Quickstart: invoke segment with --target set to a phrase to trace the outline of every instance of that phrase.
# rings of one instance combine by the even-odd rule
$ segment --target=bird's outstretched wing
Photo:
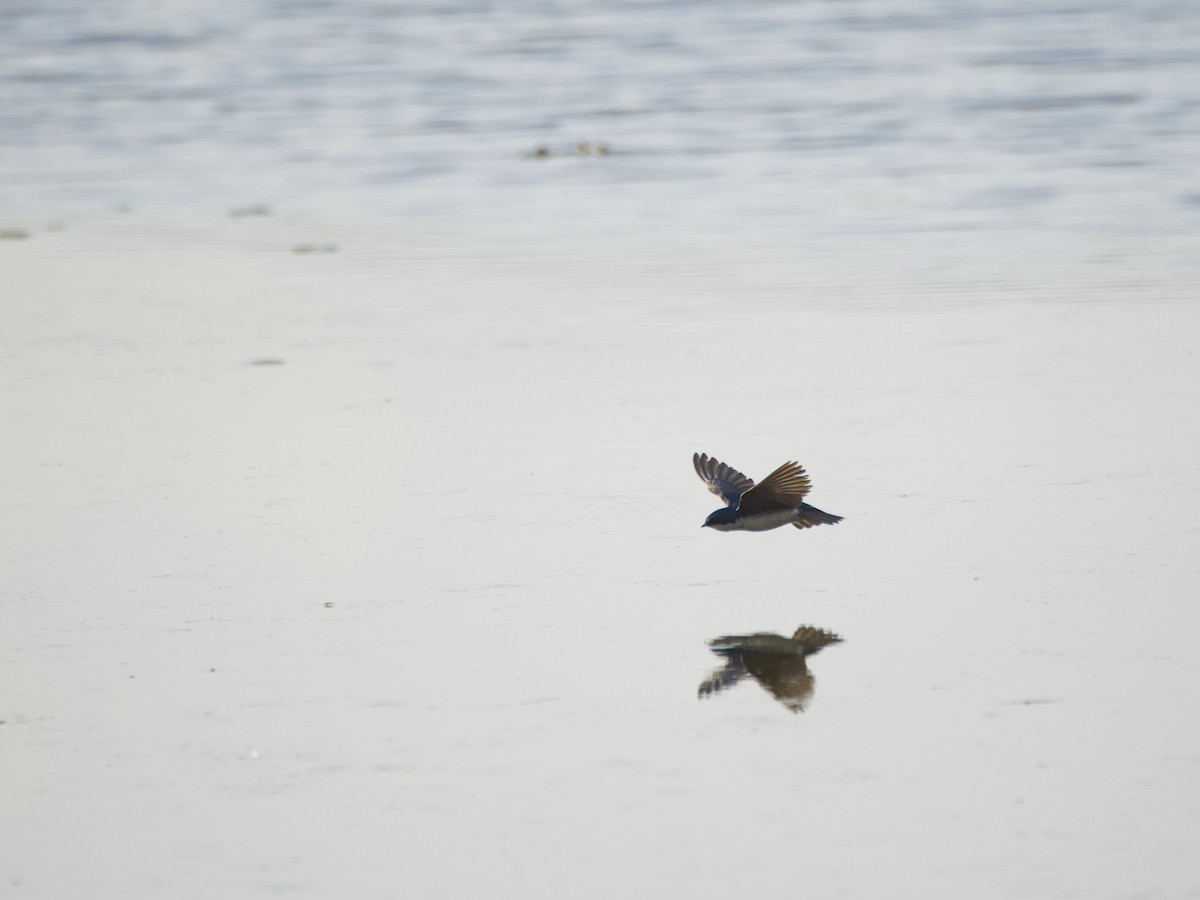
[[[693,459],[697,475],[707,484],[709,490],[723,499],[727,506],[736,507],[744,494],[756,485],[754,481],[735,469],[704,454],[695,453]]]
[[[803,467],[796,462],[787,462],[774,471],[761,482],[744,491],[738,506],[739,513],[750,513],[774,511],[783,508],[796,509],[811,489],[812,484]]]
[[[737,684],[747,674],[740,652],[734,651],[727,656],[725,666],[717,669],[698,686],[698,696],[708,696]]]

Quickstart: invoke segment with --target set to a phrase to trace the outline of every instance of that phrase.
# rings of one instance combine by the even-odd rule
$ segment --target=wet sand
[[[714,252],[665,258],[629,248],[522,256],[440,235],[252,218],[180,227],[136,217],[73,222],[0,245],[0,414],[7,426],[3,452],[0,823],[6,844],[0,886],[15,897],[710,897],[1194,897],[1200,801],[1197,524],[1200,369],[1190,274],[1128,270],[1123,278],[1020,280],[932,285],[905,269],[818,261],[804,272]],[[811,503],[846,518],[837,527],[721,535],[698,527],[717,502],[691,472],[692,452],[706,451],[756,477],[798,458],[815,480]],[[752,681],[700,700],[696,689],[720,663],[705,644],[717,635],[792,631],[807,623],[844,637],[807,662],[816,683],[804,713],[793,713]]]

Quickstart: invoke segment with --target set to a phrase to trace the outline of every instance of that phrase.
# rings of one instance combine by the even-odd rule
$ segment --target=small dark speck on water
[[[257,358],[249,361],[245,364],[255,366],[279,366],[284,365],[284,360],[277,358]]]
[[[543,159],[552,157],[579,156],[608,156],[611,152],[609,146],[603,142],[581,141],[571,146],[558,149],[554,149],[546,145],[539,145],[522,156],[529,158],[538,158]]]
[[[6,230],[0,230],[0,240],[22,240],[30,238],[29,232],[23,229],[8,229]]]
[[[298,244],[291,248],[293,253],[300,254],[327,253],[336,253],[338,249],[337,244]]]

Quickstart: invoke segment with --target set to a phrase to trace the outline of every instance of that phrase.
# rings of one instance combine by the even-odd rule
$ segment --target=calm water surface
[[[523,246],[582,242],[670,248],[733,245],[815,257],[901,258],[915,251],[971,275],[998,275],[1018,266],[1078,270],[1089,265],[1165,268],[1194,267],[1193,239],[1200,229],[1200,8],[1188,2],[916,2],[586,3],[96,2],[7,3],[0,42],[0,212],[38,218],[116,208],[180,215],[218,215],[249,204],[354,220],[381,216]],[[602,158],[571,153],[580,141],[604,142],[612,153]],[[539,146],[563,156],[522,158]]]
[[[1200,207],[1200,3],[798,1],[789,3],[9,2],[0,3],[0,229],[30,235],[0,241],[0,485],[8,513],[0,519],[0,895],[33,898],[250,897],[795,898],[1179,898],[1200,896],[1200,751],[1196,537]],[[810,467],[816,505],[847,518],[835,527],[723,536],[698,528],[717,503],[690,471],[692,451],[708,451],[759,479],[787,458]],[[739,659],[710,653],[712,638],[794,632],[805,624],[842,636],[805,661],[775,654],[783,639],[749,638]]]

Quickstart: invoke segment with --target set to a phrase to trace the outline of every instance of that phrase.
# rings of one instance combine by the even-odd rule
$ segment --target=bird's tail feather
[[[832,632],[812,626],[800,626],[793,635],[792,640],[801,646],[806,654],[815,654],[828,645],[842,642],[843,638]]]
[[[796,517],[791,524],[800,529],[813,527],[822,524],[835,524],[841,521],[843,517],[827,513],[808,504],[801,504],[798,509]]]

